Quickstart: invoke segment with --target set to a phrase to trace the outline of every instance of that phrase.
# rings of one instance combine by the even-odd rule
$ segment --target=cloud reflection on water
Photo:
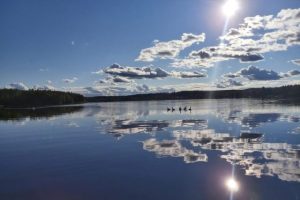
[[[206,162],[207,162],[208,159],[206,154],[202,154],[186,148],[182,146],[180,142],[176,140],[167,140],[159,141],[155,138],[151,138],[143,142],[143,149],[148,151],[153,152],[160,157],[166,156],[177,157],[182,157],[185,163]]]
[[[190,114],[168,113],[161,110],[153,110],[149,112],[143,112],[134,109],[122,115],[118,115],[118,119],[98,120],[100,126],[99,130],[105,129],[107,133],[119,138],[126,135],[137,134],[149,134],[150,138],[142,142],[144,150],[155,153],[159,157],[175,157],[182,158],[185,163],[209,162],[209,158],[207,154],[202,152],[211,151],[220,151],[219,156],[223,159],[244,169],[245,175],[259,178],[263,176],[275,176],[284,181],[295,181],[300,182],[300,144],[290,144],[286,142],[270,142],[263,139],[243,139],[239,137],[240,131],[228,131],[218,132],[216,125],[209,125],[210,121],[220,120],[227,125],[234,124],[240,127],[240,130],[257,130],[265,125],[278,122],[291,123],[298,123],[300,114],[299,108],[286,107],[284,110],[281,106],[268,105],[270,106],[263,105],[236,109],[231,109],[227,102],[226,106],[222,105],[224,109],[218,105],[215,107],[205,110],[198,109]],[[157,136],[161,131],[171,139],[162,139]],[[159,114],[160,120],[154,120]]]
[[[96,122],[96,130],[103,134],[109,134],[118,139],[128,136],[146,135],[142,142],[142,148],[147,151],[153,153],[158,157],[171,157],[180,158],[186,163],[194,163],[209,162],[209,151],[218,152],[218,156],[227,162],[236,165],[244,170],[245,175],[259,178],[265,176],[274,176],[285,181],[295,181],[300,182],[300,140],[299,135],[300,107],[292,106],[286,106],[275,104],[265,104],[260,101],[244,100],[220,100],[216,101],[204,100],[198,101],[174,101],[107,103],[86,105],[77,110],[73,110],[63,117],[70,129],[75,128],[79,131],[84,128],[85,123],[82,119],[87,119]],[[242,131],[262,132],[266,137],[259,139],[242,139],[239,136]],[[194,108],[192,112],[167,112],[166,108],[170,103],[175,107],[190,105]],[[51,123],[56,120],[60,121],[63,116],[58,115],[66,112],[54,113],[53,108],[48,115],[46,112],[47,122],[50,114],[56,118]],[[279,134],[277,129],[272,127],[279,123],[283,131]],[[27,120],[34,120],[41,119],[43,113],[39,113],[38,118],[30,118]],[[295,139],[288,139],[292,137]]]

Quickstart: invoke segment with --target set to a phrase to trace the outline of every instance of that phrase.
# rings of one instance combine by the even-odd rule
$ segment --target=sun
[[[227,2],[223,5],[222,10],[225,16],[226,15],[227,17],[231,17],[234,16],[239,9],[239,4],[237,0],[227,0]]]
[[[229,191],[233,192],[237,192],[239,190],[239,186],[237,182],[232,178],[231,178],[226,181],[226,185],[229,190]]]

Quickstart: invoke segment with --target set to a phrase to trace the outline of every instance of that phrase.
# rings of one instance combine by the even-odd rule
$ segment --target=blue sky
[[[228,0],[109,0],[95,1],[91,0],[73,1],[53,0],[49,1],[41,0],[18,1],[14,0],[1,0],[0,5],[0,22],[1,26],[0,37],[0,87],[16,87],[21,84],[22,89],[41,87],[78,92],[88,95],[109,95],[182,90],[238,88],[257,87],[268,85],[273,86],[300,83],[299,66],[291,61],[299,59],[300,0],[237,0],[239,8],[235,15],[228,19],[222,12],[222,7]],[[191,52],[207,51],[209,47],[218,46],[223,41],[218,38],[222,35],[226,20],[230,20],[225,32],[227,36],[223,42],[227,45],[231,42],[235,45],[234,53],[239,45],[249,48],[259,44],[245,44],[248,38],[258,40],[269,33],[274,34],[272,40],[266,40],[260,44],[266,48],[250,52],[250,61],[246,52],[228,56],[233,50],[219,49],[220,53],[208,52],[210,59],[191,57]],[[267,17],[260,19],[264,27],[242,30],[240,26],[246,17],[253,17],[257,15],[263,17],[269,15],[274,15],[266,21]],[[236,39],[228,35],[231,27],[240,32]],[[142,73],[157,73],[157,67],[166,74],[154,76],[146,76]],[[181,37],[185,34],[191,34],[192,42],[185,42]],[[143,50],[150,48],[151,54],[143,54]],[[119,63],[113,72],[110,68],[115,63]],[[165,53],[163,57],[152,52]],[[129,75],[123,72],[128,70],[133,73]],[[281,21],[290,15],[289,21]],[[175,42],[177,49],[169,45]],[[272,43],[269,49],[264,45]],[[247,35],[250,30],[252,36]],[[248,62],[241,62],[244,58]],[[140,70],[134,71],[137,66]],[[150,62],[149,56],[153,58]],[[148,67],[145,71],[144,65]],[[280,17],[276,16],[281,12]],[[204,33],[204,37],[199,36]]]

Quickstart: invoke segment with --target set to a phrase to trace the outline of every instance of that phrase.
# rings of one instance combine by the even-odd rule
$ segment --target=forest
[[[196,99],[214,99],[247,98],[271,100],[276,100],[284,102],[289,102],[300,103],[300,85],[294,85],[292,86],[286,86],[275,88],[253,88],[241,90],[229,90],[207,91],[185,91],[170,93],[162,93],[140,94],[125,96],[106,96],[84,97],[83,95],[69,92],[54,91],[32,90],[25,91],[12,89],[0,89],[0,107],[7,108],[25,108],[40,107],[58,105],[78,104],[88,102],[104,102],[127,101],[139,101],[162,100],[173,100]]]
[[[86,97],[86,102],[101,102],[124,101],[136,101],[159,100],[170,100],[193,99],[212,99],[249,98],[259,99],[282,100],[292,100],[296,102],[300,102],[300,85],[294,85],[292,86],[285,86],[274,88],[253,88],[241,90],[229,90],[207,91],[185,91],[170,93],[163,93],[143,94],[139,94],[127,96],[106,96],[90,97]]]
[[[0,107],[17,108],[40,107],[46,106],[61,105],[84,103],[85,99],[83,95],[67,92],[56,91],[42,90],[27,90],[27,91],[12,89],[0,89]]]

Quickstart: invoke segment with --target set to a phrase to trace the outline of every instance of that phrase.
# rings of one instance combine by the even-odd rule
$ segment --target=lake
[[[283,105],[255,100],[196,100],[100,103],[31,110],[0,110],[0,200],[7,200],[97,200],[101,199],[108,200],[158,199],[167,200],[234,199],[284,199],[289,200],[300,199],[300,106]],[[242,137],[243,133],[259,133],[261,137],[252,138]],[[191,106],[192,110],[179,112],[178,107]],[[168,106],[177,109],[173,112],[166,110]]]

